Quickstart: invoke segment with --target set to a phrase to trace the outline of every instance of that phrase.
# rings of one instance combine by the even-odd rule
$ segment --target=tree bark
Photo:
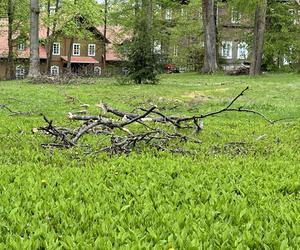
[[[46,43],[47,59],[47,75],[49,72],[49,70],[51,66],[50,63],[51,62],[50,57],[50,49],[51,51],[50,44],[50,27],[48,24],[47,29],[47,34]],[[51,13],[50,12],[51,4],[50,0],[47,0],[47,15],[49,19]],[[51,53],[52,55],[52,52]]]
[[[30,5],[31,9],[30,30],[30,63],[28,77],[33,78],[40,76],[40,67],[39,46],[39,15],[40,11],[39,6],[39,0],[31,0],[31,4]]]
[[[106,46],[107,32],[107,27],[108,11],[108,0],[105,0],[104,5],[105,3],[104,9],[105,7],[104,12],[104,30],[103,34],[104,38],[103,47],[103,67],[105,70],[106,66],[106,54],[107,50]]]
[[[214,15],[216,30],[216,61],[218,65],[219,57],[220,59],[220,54],[218,53],[219,49],[219,42],[220,40],[218,26],[218,1],[215,1],[214,6]]]
[[[67,63],[67,71],[70,75],[72,72],[71,61],[72,53],[73,49],[74,37],[71,37],[70,40],[70,44],[68,54],[68,59],[67,57],[68,62]],[[74,0],[74,5],[76,5],[77,4],[77,0]]]
[[[266,26],[266,16],[267,4],[267,0],[264,0],[262,4],[257,6],[255,12],[254,35],[252,47],[252,55],[251,60],[250,75],[252,76],[259,75],[261,72],[261,68],[263,52],[264,41],[264,37]]]
[[[56,37],[55,33],[56,31],[56,21],[54,21],[52,29],[52,33],[50,37],[50,27],[48,27],[47,32],[47,71],[48,75],[50,73],[52,57],[53,49],[53,43]],[[55,13],[57,13],[59,8],[59,4],[60,0],[56,0],[55,11]],[[50,0],[48,0],[48,17],[50,14]]]
[[[145,33],[147,37],[145,38],[147,39],[149,44],[148,45],[148,52],[150,56],[153,52],[153,46],[154,48],[153,39],[153,33],[152,29],[153,25],[153,4],[152,0],[144,0],[143,3],[144,6],[143,7],[145,11],[146,19],[146,33]]]
[[[216,30],[215,9],[215,0],[203,0],[202,3],[203,20],[204,34],[204,42],[205,48],[204,61],[204,65],[202,69],[203,74],[204,73],[214,73],[218,69],[217,60],[216,38]]]
[[[148,0],[147,2],[146,0],[146,14],[147,20],[146,18],[147,26],[147,32],[149,32],[149,34],[152,34],[153,18],[153,2],[152,0]]]
[[[8,56],[8,62],[6,70],[6,78],[9,80],[13,79],[15,76],[14,71],[14,67],[13,48],[13,27],[14,15],[13,0],[8,0],[7,3],[8,25],[8,49],[9,47]]]
[[[67,61],[68,59],[67,66],[67,71],[70,75],[72,72],[71,61],[73,46],[74,40],[73,36],[70,40],[70,44],[68,52],[68,56]]]

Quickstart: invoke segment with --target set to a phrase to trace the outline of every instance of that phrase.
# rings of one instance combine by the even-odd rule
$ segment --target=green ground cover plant
[[[277,74],[251,78],[245,76],[233,77],[220,75],[210,76],[189,73],[187,74],[163,75],[159,85],[119,85],[115,79],[100,79],[94,84],[53,85],[47,84],[30,84],[25,81],[14,81],[0,82],[0,102],[15,111],[32,112],[32,115],[13,115],[6,109],[0,108],[0,249],[216,249],[297,249],[300,244],[300,105],[300,77],[296,74]],[[83,109],[80,104],[90,104],[89,113],[96,114],[100,111],[95,105],[102,101],[122,110],[131,110],[138,106],[145,107],[156,105],[169,114],[199,114],[222,108],[247,85],[251,90],[236,103],[236,107],[242,106],[260,111],[274,120],[287,118],[272,125],[251,114],[229,113],[205,119],[204,129],[197,137],[204,142],[200,145],[191,145],[191,150],[197,151],[196,155],[177,155],[145,149],[144,153],[110,158],[107,154],[85,155],[77,149],[65,150],[45,150],[40,145],[48,139],[40,133],[33,133],[31,129],[44,125],[40,112],[57,123],[72,126],[72,122],[66,118],[67,113]],[[93,136],[84,139],[94,141]]]

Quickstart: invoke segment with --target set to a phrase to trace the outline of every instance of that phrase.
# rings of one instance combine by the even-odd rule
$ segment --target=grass
[[[272,119],[289,118],[272,125],[253,115],[237,113],[224,114],[204,120],[204,131],[198,136],[204,143],[192,149],[198,152],[196,156],[173,155],[145,150],[144,154],[109,158],[104,155],[89,157],[81,155],[75,155],[76,151],[55,151],[51,153],[39,146],[47,140],[43,135],[32,134],[31,129],[45,124],[40,116],[12,116],[5,109],[0,109],[0,249],[205,249],[297,249],[300,244],[300,167],[300,77],[296,74],[265,75],[258,78],[222,76],[204,76],[190,73],[186,74],[163,75],[159,85],[120,85],[113,79],[102,79],[94,85],[35,85],[20,81],[0,82],[0,104],[6,104],[14,110],[42,113],[59,124],[70,125],[66,118],[67,112],[80,110],[80,104],[90,104],[90,113],[95,114],[100,111],[94,105],[102,101],[123,110],[131,110],[137,106],[148,107],[152,104],[167,108],[166,112],[172,114],[195,114],[208,112],[223,107],[247,85],[251,89],[235,105],[258,110]],[[75,97],[74,103],[70,97]]]

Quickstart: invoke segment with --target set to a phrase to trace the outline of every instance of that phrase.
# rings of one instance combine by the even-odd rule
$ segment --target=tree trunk
[[[67,66],[67,71],[70,75],[72,73],[71,60],[73,48],[74,38],[72,37],[71,36],[69,49],[68,54],[68,56],[67,61],[68,59]],[[77,0],[74,0],[74,5],[78,4],[77,3]]]
[[[52,53],[50,45],[50,27],[51,26],[47,25],[47,33],[46,44],[47,60],[47,75],[49,72],[49,70],[51,66],[50,64],[51,60],[50,61],[50,56]],[[51,4],[50,0],[47,0],[47,15],[49,19],[51,12],[50,14],[51,9],[50,11]]]
[[[214,0],[203,0],[202,3],[203,20],[204,34],[205,55],[204,56],[204,65],[202,71],[204,73],[213,73],[218,69],[217,60],[216,38],[216,30],[215,9],[215,5]]]
[[[220,56],[218,52],[219,50],[219,44],[220,40],[218,26],[218,1],[215,1],[214,6],[214,13],[215,17],[214,15],[216,30],[216,59],[217,65],[220,57]]]
[[[152,30],[153,18],[153,5],[152,0],[148,0],[147,2],[146,0],[146,14],[147,20],[146,18],[147,26],[147,32],[149,32],[149,34],[152,34]]]
[[[48,75],[50,73],[52,57],[53,49],[53,43],[56,37],[55,33],[56,31],[56,21],[54,21],[52,29],[52,33],[50,37],[50,29],[48,26],[49,32],[47,29],[47,71]],[[60,0],[56,0],[55,11],[55,13],[57,13],[59,8],[59,4]],[[50,4],[49,6],[50,0],[48,0],[48,15],[50,15]]]
[[[14,15],[13,0],[9,0],[7,1],[8,7],[7,5],[8,23],[8,49],[9,47],[8,56],[8,62],[6,70],[6,78],[9,80],[13,79],[15,76],[14,71],[14,67],[13,48],[13,27]]]
[[[105,0],[105,1],[104,5],[105,3],[104,16],[104,29],[103,36],[104,34],[103,50],[103,67],[105,70],[106,66],[106,54],[107,50],[106,47],[107,31],[107,27],[108,11],[108,0]]]
[[[68,59],[67,66],[67,71],[70,75],[72,72],[71,61],[73,46],[74,40],[73,36],[70,40],[70,44],[68,52],[68,56],[67,61]]]
[[[145,12],[146,18],[146,30],[145,35],[147,36],[146,38],[148,42],[148,47],[147,45],[149,51],[146,53],[149,53],[149,55],[153,54],[153,46],[154,48],[153,39],[153,33],[152,29],[153,23],[153,5],[152,0],[143,0],[143,8]]]
[[[266,16],[267,4],[267,0],[264,0],[262,4],[256,7],[255,16],[254,31],[254,35],[252,47],[252,55],[251,60],[250,75],[253,76],[257,75],[261,73],[261,68],[263,52],[264,40],[264,35],[266,27]]]
[[[40,11],[39,6],[39,0],[31,0],[31,6],[30,4],[31,9],[30,30],[30,63],[28,77],[33,78],[40,76],[40,67],[39,46],[39,15]]]

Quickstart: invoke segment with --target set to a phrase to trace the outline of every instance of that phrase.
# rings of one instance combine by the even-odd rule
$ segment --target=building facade
[[[118,54],[113,48],[113,46],[107,37],[105,41],[100,28],[94,27],[90,28],[90,36],[85,39],[81,39],[73,38],[73,43],[71,47],[71,39],[58,33],[52,47],[52,54],[50,62],[50,70],[49,74],[53,76],[58,76],[66,73],[67,69],[69,52],[71,48],[71,72],[78,75],[99,76],[103,75],[104,53],[104,41],[106,44],[106,64],[113,67],[122,61],[121,57]],[[30,50],[28,40],[23,40],[13,39],[16,41],[14,45],[14,63],[15,75],[18,79],[23,78],[27,75],[29,66]],[[0,79],[2,80],[6,79],[8,50],[8,35],[7,20],[2,18],[0,28]],[[41,27],[39,32],[40,40],[39,50],[40,56],[40,69],[42,74],[47,74],[47,51],[45,46],[42,41],[46,40],[46,28]]]

